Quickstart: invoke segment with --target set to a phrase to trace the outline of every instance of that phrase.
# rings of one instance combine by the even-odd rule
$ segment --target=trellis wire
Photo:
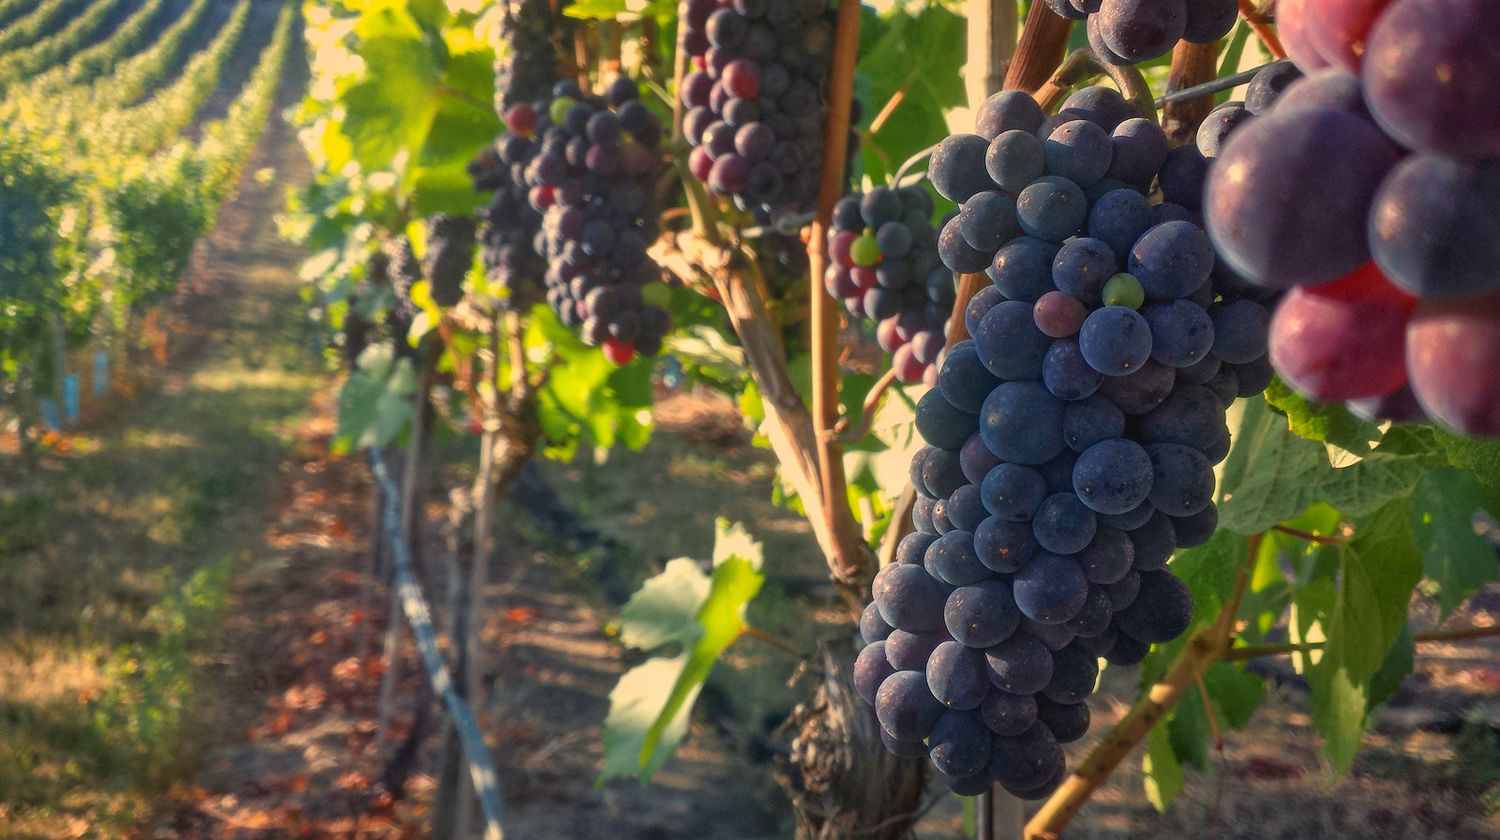
[[[394,581],[402,609],[414,635],[427,678],[434,691],[440,695],[451,717],[461,743],[485,823],[484,840],[503,840],[502,803],[494,760],[467,702],[457,691],[437,645],[429,606],[413,573],[405,537],[400,524],[399,503],[400,493],[390,475],[378,447],[368,450],[371,469],[379,485],[383,502],[382,525],[394,562]]]

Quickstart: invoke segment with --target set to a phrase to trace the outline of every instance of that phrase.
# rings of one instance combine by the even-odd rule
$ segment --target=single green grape
[[[557,125],[561,125],[565,120],[567,112],[573,105],[577,104],[575,100],[569,97],[560,97],[552,101],[549,108],[549,116],[552,122]]]
[[[874,231],[867,229],[864,233],[854,241],[850,248],[850,256],[855,266],[868,267],[873,266],[880,262],[881,254]]]
[[[1123,306],[1133,309],[1139,309],[1144,302],[1144,291],[1138,279],[1129,273],[1119,273],[1110,278],[1106,283],[1103,289],[1103,300],[1106,305],[1117,306]]]

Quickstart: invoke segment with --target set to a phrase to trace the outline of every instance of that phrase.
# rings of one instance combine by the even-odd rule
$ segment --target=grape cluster
[[[1047,6],[1058,15],[1073,20],[1086,20],[1088,40],[1095,53],[1103,60],[1116,64],[1129,64],[1149,60],[1170,52],[1180,39],[1195,43],[1211,43],[1225,36],[1233,27],[1238,16],[1237,0],[1046,0]]]
[[[491,201],[478,210],[480,256],[489,284],[503,291],[501,305],[525,309],[542,298],[542,278],[546,265],[536,246],[542,216],[530,204],[524,177],[524,167],[532,148],[529,133],[522,135],[508,133],[500,135],[492,145],[481,152],[468,167],[476,191],[492,193]]]
[[[607,358],[621,365],[638,354],[656,355],[671,324],[666,310],[645,303],[641,287],[657,278],[658,268],[645,252],[658,233],[653,179],[659,169],[661,124],[639,99],[636,84],[621,76],[601,96],[585,96],[574,81],[557,82],[551,100],[536,106],[521,102],[508,109],[505,116],[514,137],[527,144],[518,156],[531,207],[544,215],[534,245],[545,258],[546,300],[566,326],[580,326],[585,342],[602,347]]]
[[[1129,665],[1188,628],[1193,612],[1191,593],[1166,567],[1175,549],[1205,543],[1217,528],[1213,468],[1230,450],[1225,410],[1237,396],[1257,393],[1269,382],[1265,311],[1235,276],[1217,271],[1213,249],[1192,208],[1200,194],[1204,159],[1193,146],[1171,152],[1155,123],[1130,117],[1116,96],[1092,88],[1078,93],[1051,119],[1024,93],[993,96],[978,113],[981,134],[950,137],[936,150],[928,174],[941,194],[963,207],[939,238],[953,270],[987,270],[993,285],[980,291],[963,312],[971,336],[944,353],[936,386],[918,401],[915,423],[927,444],[911,461],[914,532],[901,540],[895,563],[878,573],[860,629],[867,643],[855,665],[856,688],[875,708],[888,747],[899,755],[928,755],[955,792],[974,795],[996,781],[1020,798],[1045,797],[1066,774],[1061,747],[1086,733],[1098,658]],[[1145,191],[1163,192],[1169,201],[1152,206]]]
[[[833,43],[832,13],[825,0],[683,0],[679,8],[681,48],[691,57],[692,69],[683,79],[678,95],[686,110],[682,131],[694,147],[688,161],[692,173],[715,193],[735,196],[742,206],[795,211],[807,208],[816,197],[822,157],[823,128],[827,110],[826,89]]]
[[[476,223],[472,217],[436,214],[426,219],[426,247],[422,263],[423,271],[428,279],[431,297],[438,306],[447,307],[455,306],[463,296],[463,281],[472,263],[476,236]]]
[[[1271,323],[1271,360],[1286,383],[1316,400],[1345,401],[1365,416],[1407,421],[1431,418],[1463,434],[1500,436],[1500,249],[1500,59],[1486,33],[1500,11],[1500,0],[1368,0],[1361,2],[1290,2],[1278,8],[1278,20],[1294,61],[1310,74],[1290,85],[1267,113],[1235,131],[1218,156],[1207,184],[1207,227],[1222,259],[1258,287],[1287,291]]]
[[[938,256],[936,233],[930,222],[935,204],[926,189],[917,185],[896,189],[878,186],[867,193],[846,195],[835,207],[828,236],[829,264],[823,279],[828,294],[843,300],[851,316],[877,321],[877,339],[882,349],[893,354],[893,367],[900,382],[913,383],[928,378],[935,382],[937,361],[944,344],[944,328],[955,301],[954,278]]]
[[[496,110],[501,112],[518,102],[530,102],[546,98],[556,80],[559,45],[571,45],[576,20],[562,14],[569,0],[507,0],[500,5],[502,15],[501,30],[504,48],[498,51],[495,67]]]

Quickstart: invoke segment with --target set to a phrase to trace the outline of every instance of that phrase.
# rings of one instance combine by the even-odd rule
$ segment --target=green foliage
[[[909,157],[947,137],[946,112],[966,104],[966,94],[960,71],[965,61],[965,20],[944,5],[929,4],[914,13],[899,4],[882,17],[866,6],[862,11],[859,62],[856,69],[856,93],[864,105],[864,129],[899,91],[904,96],[891,117],[873,135],[866,131],[861,156],[864,174],[875,184],[884,183]]]
[[[625,674],[610,695],[611,708],[605,723],[603,780],[638,774],[645,782],[666,763],[684,737],[694,702],[720,654],[744,633],[746,608],[764,583],[761,548],[740,525],[720,519],[717,524],[712,573],[705,573],[699,562],[684,557],[669,562],[662,573],[646,581],[620,612],[621,641],[626,646],[657,654]]]
[[[341,389],[338,401],[338,431],[333,443],[335,452],[347,452],[357,448],[386,445],[397,438],[410,420],[414,409],[412,397],[417,393],[417,380],[410,359],[397,356],[391,344],[373,344],[359,356],[356,370],[348,377]]]
[[[533,359],[550,360],[548,380],[538,395],[538,416],[552,457],[570,459],[581,442],[604,450],[619,444],[638,450],[648,441],[652,425],[652,360],[638,357],[623,367],[610,363],[596,347],[590,347],[558,320],[549,308],[539,303],[529,315],[525,344]]]

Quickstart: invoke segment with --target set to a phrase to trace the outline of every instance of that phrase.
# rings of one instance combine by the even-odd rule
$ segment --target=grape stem
[[[841,418],[834,430],[844,444],[855,444],[869,432],[875,415],[886,392],[896,382],[896,370],[893,366],[883,374],[866,395],[858,424],[851,426],[847,418]]]
[[[1327,643],[1315,642],[1251,645],[1245,645],[1232,648],[1223,655],[1222,660],[1230,662],[1320,650]],[[1500,636],[1500,625],[1488,627],[1474,627],[1435,631],[1413,634],[1413,641],[1418,644],[1427,643],[1488,638]]]
[[[867,131],[870,135],[879,131],[895,110],[905,98],[910,84],[916,77],[917,71],[915,67],[912,72],[899,88],[891,95],[886,103],[871,121]]]
[[[1072,88],[1101,74],[1108,75],[1140,116],[1156,122],[1156,113],[1149,86],[1141,72],[1133,65],[1114,65],[1101,61],[1091,48],[1083,47],[1072,52],[1051,77],[1038,89],[1035,96],[1044,111],[1051,113]]]
[[[1273,530],[1315,543],[1320,544],[1340,544],[1346,542],[1343,538],[1319,535],[1306,531],[1281,525],[1273,526]]]
[[[1004,88],[1034,93],[1044,85],[1063,59],[1073,22],[1053,13],[1045,3],[1033,2],[1024,24],[1014,58],[1005,74]]]
[[[1187,89],[1215,79],[1218,43],[1196,44],[1184,40],[1178,42],[1173,51],[1167,86],[1168,96],[1180,89]],[[1193,143],[1200,125],[1214,107],[1213,94],[1205,93],[1188,99],[1173,99],[1160,105],[1163,109],[1162,126],[1171,144]]]
[[[1025,828],[1025,840],[1055,840],[1093,794],[1151,730],[1214,663],[1223,660],[1233,638],[1239,610],[1261,539],[1261,534],[1248,538],[1245,562],[1240,567],[1233,592],[1213,622],[1194,633],[1160,680],[1144,693],[1121,720],[1105,734],[1088,756],[1043,805]]]
[[[804,660],[813,660],[811,655],[788,642],[771,635],[751,625],[747,624],[740,633],[741,637],[752,638],[782,650]]]
[[[1272,55],[1280,60],[1286,58],[1286,53],[1277,35],[1257,8],[1252,0],[1238,0],[1238,5],[1243,18],[1260,39]]]
[[[833,537],[829,559],[835,580],[852,588],[855,596],[873,573],[871,558],[849,505],[841,444],[831,432],[839,416],[839,381],[837,336],[838,316],[834,301],[821,282],[829,260],[825,241],[834,206],[844,193],[855,70],[861,21],[860,3],[840,2],[836,22],[816,219],[812,223],[809,240],[812,389],[812,417],[817,466],[819,511],[809,514],[822,517],[827,532]]]
[[[909,173],[912,168],[929,159],[939,145],[935,144],[915,153],[902,164],[891,181],[893,188],[900,188],[901,180]]]

